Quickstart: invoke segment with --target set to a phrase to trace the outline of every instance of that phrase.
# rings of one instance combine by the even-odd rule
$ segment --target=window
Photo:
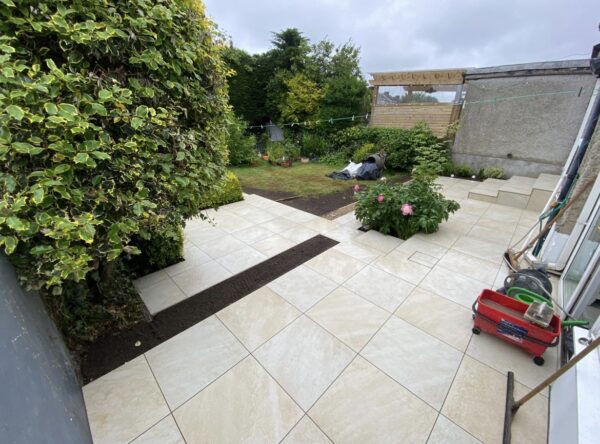
[[[450,103],[461,104],[464,96],[464,90],[463,85],[410,85],[408,86],[380,86],[378,92],[377,105],[391,105],[407,103]]]

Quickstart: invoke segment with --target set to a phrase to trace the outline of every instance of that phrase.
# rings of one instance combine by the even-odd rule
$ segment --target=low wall
[[[41,443],[83,444],[92,442],[82,393],[61,336],[48,316],[38,295],[24,292],[18,284],[11,266],[4,255],[0,254],[0,346],[0,443],[22,444]]]
[[[589,69],[588,60],[579,61],[549,62],[468,70],[465,77],[466,89],[465,105],[461,114],[460,123],[453,148],[452,158],[455,163],[466,164],[478,169],[488,166],[502,166],[507,174],[535,177],[542,173],[559,174],[568,156],[576,137],[591,96],[595,80]]]

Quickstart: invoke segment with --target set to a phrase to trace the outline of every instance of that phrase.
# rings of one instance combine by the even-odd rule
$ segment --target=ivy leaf
[[[96,231],[93,225],[84,225],[78,232],[80,239],[89,244],[93,242]]]
[[[5,251],[7,255],[8,255],[12,254],[15,250],[18,242],[17,238],[13,236],[5,236],[3,239],[3,243],[5,247]]]
[[[36,155],[42,153],[45,149],[41,147],[36,147],[29,143],[25,142],[15,142],[11,144],[11,145],[14,150],[19,153],[24,154]]]
[[[73,158],[74,163],[79,164],[86,164],[90,158],[89,154],[87,153],[79,153]]]
[[[78,114],[78,110],[75,106],[71,104],[62,103],[58,105],[59,111],[59,115],[65,116],[74,116]]]
[[[135,115],[138,117],[144,118],[147,117],[148,111],[148,107],[144,105],[140,105],[142,106],[138,106],[135,111]]]
[[[32,199],[33,203],[38,204],[39,204],[43,201],[45,193],[43,188],[40,187],[40,188],[35,189],[33,192]]]
[[[132,128],[137,129],[143,125],[143,120],[137,117],[133,117],[135,118],[132,118],[131,123]]]
[[[44,106],[45,111],[50,115],[55,115],[58,113],[58,109],[56,105],[52,103],[45,103]]]
[[[90,153],[97,159],[102,160],[108,160],[111,158],[109,154],[102,152],[98,151],[94,151]]]
[[[21,219],[15,216],[11,216],[6,219],[6,225],[10,228],[16,231],[24,231],[28,229],[28,225]]]
[[[107,110],[102,104],[98,103],[92,103],[91,105],[91,109],[93,114],[97,114],[101,116],[107,116],[108,113]]]
[[[70,165],[66,164],[60,164],[53,169],[54,174],[58,174],[56,175],[62,174],[70,170]]]
[[[30,250],[30,254],[35,255],[40,255],[51,252],[53,249],[53,247],[49,245],[41,245],[34,247]]]
[[[112,92],[108,90],[104,89],[103,89],[98,92],[98,96],[101,100],[103,102],[109,100],[111,97],[112,99]]]
[[[10,116],[17,120],[21,121],[22,120],[24,116],[24,112],[22,108],[16,105],[9,105],[6,109]]]

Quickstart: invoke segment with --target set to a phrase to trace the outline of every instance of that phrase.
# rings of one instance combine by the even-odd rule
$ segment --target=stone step
[[[536,181],[533,187],[527,207],[528,210],[537,211],[541,211],[551,197],[554,190],[557,184],[560,179],[560,175],[541,174]]]

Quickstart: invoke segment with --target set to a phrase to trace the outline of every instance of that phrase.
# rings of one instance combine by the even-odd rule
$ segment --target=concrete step
[[[541,174],[536,181],[533,187],[527,207],[528,210],[537,211],[541,211],[551,197],[554,190],[560,178],[560,175]]]

